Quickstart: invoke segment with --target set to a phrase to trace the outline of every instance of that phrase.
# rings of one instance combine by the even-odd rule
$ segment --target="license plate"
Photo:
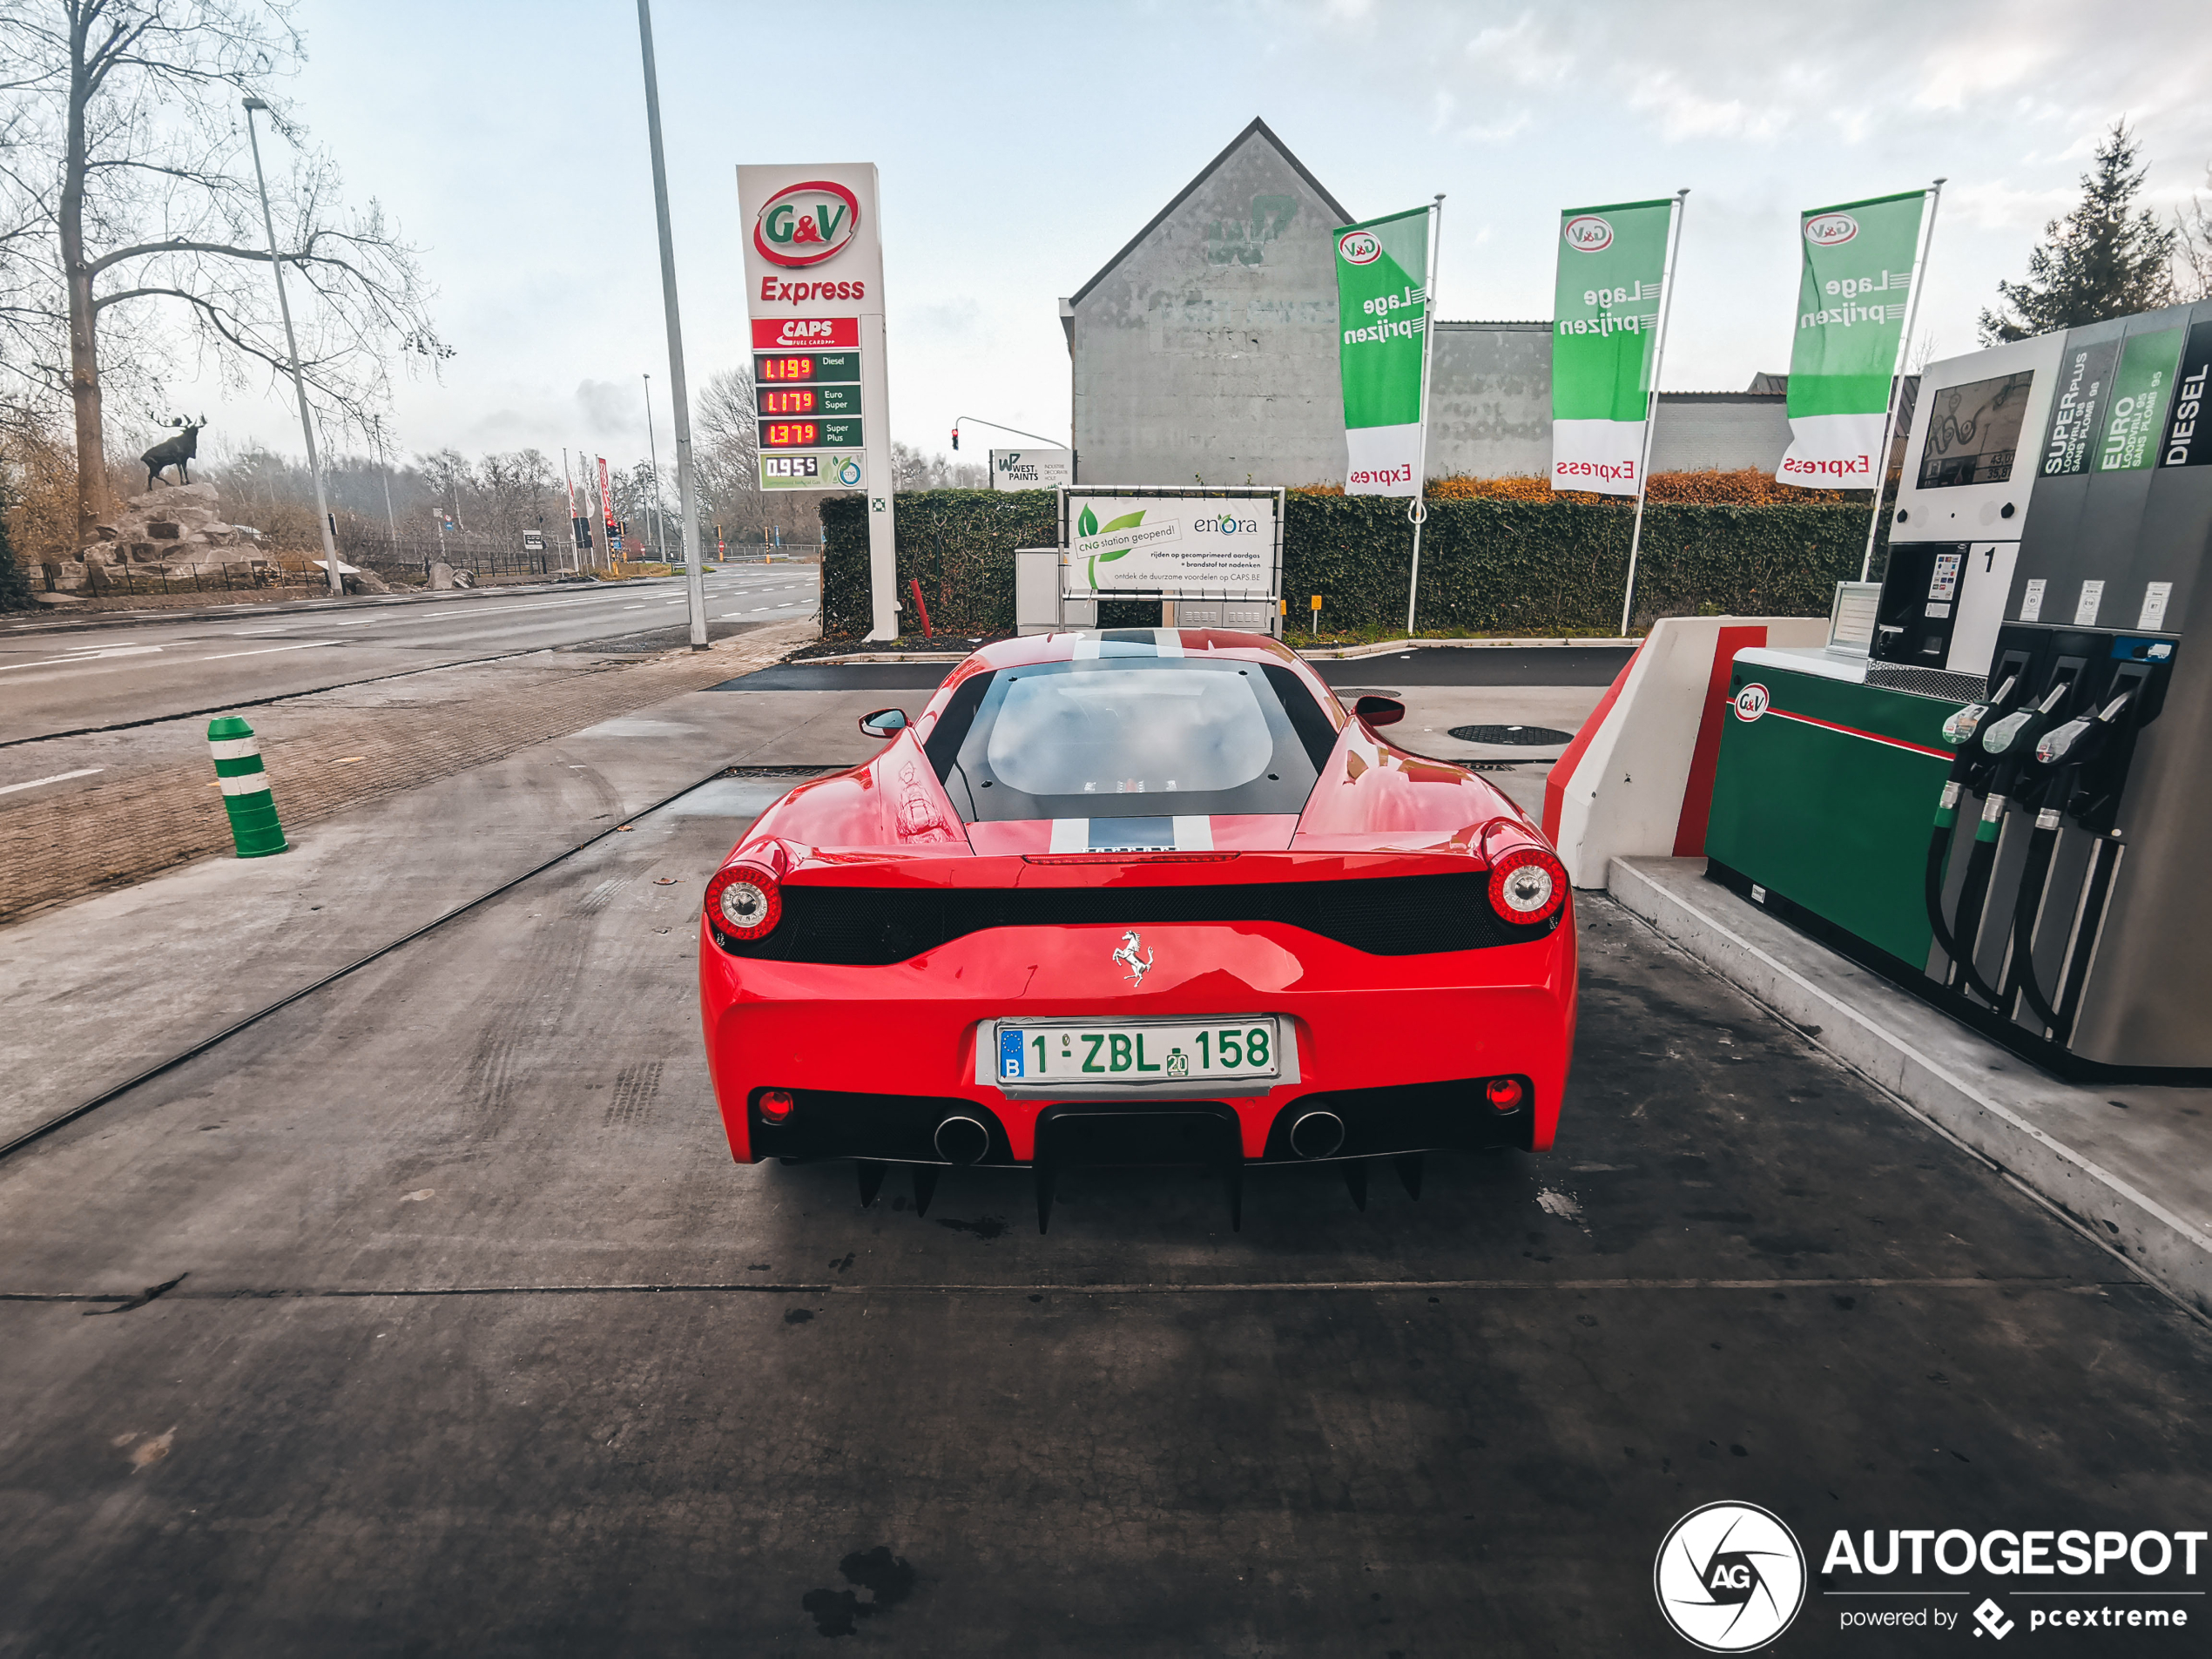
[[[1284,1072],[1278,1021],[1270,1015],[1202,1022],[1152,1022],[1001,1021],[995,1023],[996,1081],[1004,1086],[1037,1088],[1103,1086],[1123,1089],[1152,1084],[1188,1084],[1277,1078]]]

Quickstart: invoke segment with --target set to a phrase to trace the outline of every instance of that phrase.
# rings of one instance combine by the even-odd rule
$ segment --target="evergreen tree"
[[[0,488],[0,612],[33,609],[36,604],[30,584],[14,552],[8,521],[8,499],[4,488]]]
[[[2175,231],[2161,226],[2150,211],[2132,206],[2147,173],[2123,120],[2116,123],[2095,152],[2094,170],[2082,177],[2083,199],[2071,215],[2046,225],[2046,242],[2030,253],[2027,282],[1999,281],[2002,307],[1979,315],[1980,340],[1986,346],[2152,309],[2172,301]]]

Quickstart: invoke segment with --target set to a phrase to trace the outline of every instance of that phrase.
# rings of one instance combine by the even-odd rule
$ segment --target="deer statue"
[[[184,428],[179,434],[150,448],[141,456],[149,471],[148,489],[161,481],[160,474],[167,466],[176,466],[179,484],[189,484],[188,462],[196,456],[197,435],[207,423],[204,414],[196,424],[181,416],[171,424]]]

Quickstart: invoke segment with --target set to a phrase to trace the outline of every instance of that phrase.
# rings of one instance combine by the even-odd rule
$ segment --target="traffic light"
[[[959,431],[957,424],[951,428],[951,441],[953,451],[958,452],[959,448]]]

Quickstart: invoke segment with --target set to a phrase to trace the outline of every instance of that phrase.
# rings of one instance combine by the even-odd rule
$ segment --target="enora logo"
[[[1814,216],[1804,222],[1804,239],[1817,246],[1833,247],[1853,239],[1859,231],[1858,221],[1848,213],[1831,212]]]
[[[833,257],[851,242],[858,228],[859,209],[856,196],[844,186],[825,180],[792,185],[769,199],[757,216],[753,239],[757,252],[772,262],[789,268],[815,266]]]
[[[1578,252],[1595,253],[1608,247],[1614,239],[1614,232],[1609,221],[1595,214],[1582,214],[1568,220],[1563,228],[1563,239],[1568,246]]]
[[[1355,266],[1364,266],[1372,263],[1381,256],[1382,250],[1379,239],[1371,233],[1364,230],[1351,230],[1340,235],[1338,246],[1339,254],[1346,263]]]

